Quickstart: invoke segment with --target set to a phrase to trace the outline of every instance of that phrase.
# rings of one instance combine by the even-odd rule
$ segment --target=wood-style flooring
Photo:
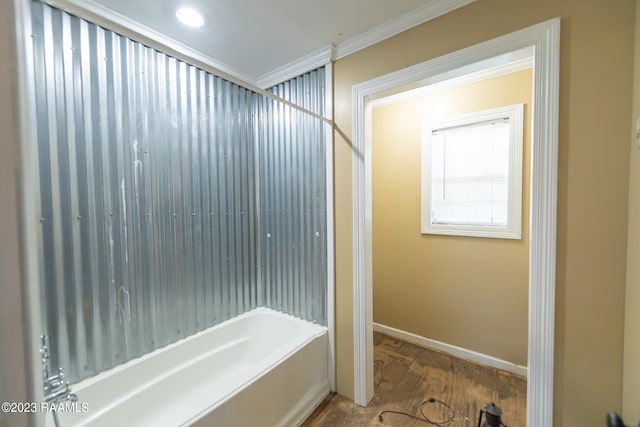
[[[420,404],[432,397],[448,404],[454,411],[454,419],[446,426],[457,427],[477,427],[479,410],[487,403],[494,402],[503,410],[503,422],[510,427],[524,427],[526,423],[526,378],[510,373],[453,357],[445,353],[425,348],[379,333],[374,333],[374,364],[375,396],[367,408],[362,408],[339,394],[331,394],[304,423],[303,427],[327,426],[331,427],[386,426],[422,426],[433,425],[404,416],[390,413],[385,414],[381,423],[379,413],[386,410],[401,411],[420,417]],[[437,422],[448,419],[450,412],[442,405],[435,402],[423,405],[424,414],[431,420]]]

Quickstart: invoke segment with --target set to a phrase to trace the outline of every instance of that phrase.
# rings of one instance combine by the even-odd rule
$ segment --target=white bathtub
[[[250,426],[295,426],[300,424],[329,393],[327,328],[264,308],[258,308],[214,327],[79,383],[72,387],[79,400],[78,405],[85,404],[89,407],[86,413],[59,413],[60,426],[180,426],[184,425],[237,427]],[[53,416],[47,416],[47,426],[53,426]]]

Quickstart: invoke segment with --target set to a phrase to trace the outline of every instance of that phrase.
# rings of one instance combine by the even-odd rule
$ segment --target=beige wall
[[[469,6],[338,61],[335,65],[335,117],[340,130],[351,135],[351,89],[353,85],[512,31],[558,16],[562,17],[560,112],[559,192],[554,399],[555,427],[602,426],[605,411],[621,409],[622,377],[623,313],[626,269],[627,215],[629,156],[629,118],[631,114],[633,39],[635,2],[631,0],[479,0]],[[16,179],[15,123],[11,113],[11,100],[10,9],[8,1],[0,1],[0,202],[0,333],[0,397],[25,398],[24,383],[11,381],[24,366],[18,357],[22,314],[15,302],[20,291]],[[351,147],[338,133],[335,150],[336,260],[337,385],[341,393],[353,397],[353,311],[351,224]],[[638,183],[638,154],[634,151],[633,182]],[[629,411],[638,409],[637,399],[625,388],[625,396],[632,400]],[[632,372],[633,364],[628,364],[626,373]],[[639,204],[636,196],[631,205]]]
[[[17,185],[18,163],[16,117],[13,110],[14,102],[14,87],[13,30],[11,1],[0,1],[0,402],[28,402],[25,380],[26,370],[24,359],[24,337],[25,327],[22,308],[20,303],[21,299],[20,249],[18,241],[18,204]],[[0,412],[0,425],[15,426],[27,425],[26,415],[15,414],[9,415]]]
[[[632,138],[630,146],[629,214],[628,221],[627,276],[625,302],[626,302],[625,315],[623,406],[623,412],[626,422],[630,424],[640,420],[640,146],[636,144],[636,121],[640,119],[640,0],[636,0],[636,7],[635,60],[633,93]]]
[[[622,409],[622,365],[629,170],[629,121],[631,106],[635,0],[479,0],[468,6],[337,61],[334,68],[335,116],[337,125],[345,135],[352,135],[351,91],[353,85],[557,16],[562,17],[559,137],[559,179],[558,198],[554,396],[554,427],[601,426],[606,411]],[[337,383],[339,392],[353,397],[353,322],[351,152],[350,144],[337,132],[335,145],[336,261],[336,319]]]
[[[373,280],[374,322],[526,366],[527,361],[528,311],[528,282],[530,125],[532,89],[532,70],[525,70],[463,86],[441,90],[373,110],[372,157],[373,197]],[[420,234],[421,208],[420,204],[422,124],[426,121],[437,121],[459,115],[520,103],[524,103],[523,210],[522,240],[477,238]]]

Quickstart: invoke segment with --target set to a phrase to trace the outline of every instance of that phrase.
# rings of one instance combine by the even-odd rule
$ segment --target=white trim
[[[334,173],[333,160],[334,154],[333,149],[334,145],[333,140],[333,128],[330,124],[325,124],[326,186],[326,215],[327,279],[327,316],[329,359],[329,365],[328,367],[330,390],[336,392],[335,366],[335,235],[334,212]],[[325,114],[328,119],[333,120],[333,65],[329,63],[325,67],[325,75],[326,107]]]
[[[405,341],[419,346],[444,352],[458,358],[474,362],[515,374],[526,377],[527,375],[527,367],[510,362],[505,360],[467,349],[428,338],[388,326],[376,323],[373,323],[373,330]]]
[[[373,281],[373,262],[372,221],[372,194],[373,190],[372,181],[372,152],[370,143],[364,154],[365,168],[364,174],[365,180],[365,194],[370,196],[365,198],[364,208],[365,210],[365,225],[364,229],[365,243],[365,282],[372,285]],[[368,341],[366,355],[366,360],[367,366],[373,367],[374,363],[373,346],[373,292],[368,292],[367,297],[365,300],[364,313],[366,324],[365,334]],[[371,377],[367,379],[366,390],[366,395],[373,398],[374,394],[374,390],[373,371],[371,371]],[[371,121],[369,121],[369,126],[365,126],[365,141],[372,141],[372,134]],[[369,105],[366,109],[367,118],[372,116],[372,107]]]
[[[554,326],[555,298],[557,203],[559,84],[560,56],[560,17],[539,25],[535,42],[535,60],[531,158],[531,193],[529,297],[529,339],[528,358],[529,378],[527,392],[527,426],[549,426],[553,425],[554,341],[555,331]]]
[[[358,51],[375,44],[414,27],[434,19],[471,3],[477,0],[431,0],[422,6],[384,23],[362,34],[345,41],[337,45],[337,59],[345,57]]]
[[[258,77],[256,85],[261,88],[265,89],[299,76],[331,62],[331,58],[333,46],[329,46],[318,50],[302,57],[297,60]]]
[[[508,74],[533,68],[533,49],[525,49],[522,51],[527,52],[527,57],[510,62],[482,69],[478,71],[465,74],[436,83],[431,84],[402,92],[372,101],[372,106],[376,108],[390,105],[407,100],[428,95],[430,93],[444,89],[462,86],[474,83]],[[487,62],[488,64],[495,62],[496,58],[492,58]],[[477,64],[480,66],[485,64]]]
[[[423,123],[421,149],[421,233],[442,235],[513,239],[521,239],[522,231],[522,172],[523,138],[524,134],[523,117],[524,105],[520,103],[461,115],[443,120]],[[507,224],[503,226],[495,226],[489,225],[479,226],[460,224],[440,224],[432,222],[432,139],[434,130],[452,127],[465,126],[501,118],[508,118],[509,133],[508,138],[509,151],[507,156],[508,168],[508,201]]]
[[[555,297],[557,183],[558,135],[558,100],[560,45],[560,17],[538,24],[353,86],[353,207],[354,353],[354,401],[360,405],[366,405],[373,396],[369,386],[373,381],[373,365],[366,362],[373,351],[371,336],[367,332],[371,325],[367,323],[367,304],[372,298],[372,283],[366,280],[367,258],[365,241],[372,236],[365,234],[365,223],[370,220],[365,214],[366,199],[372,196],[366,193],[367,152],[371,150],[371,142],[368,128],[371,124],[370,105],[373,97],[389,90],[429,79],[436,80],[445,73],[494,57],[507,54],[530,46],[534,46],[534,79],[531,162],[531,218],[530,243],[528,361],[529,377],[527,393],[527,425],[531,427],[547,427],[553,424],[554,323]]]
[[[365,272],[367,268],[366,261],[365,243],[367,240],[365,234],[365,161],[364,157],[365,143],[365,123],[364,116],[371,116],[370,103],[365,111],[365,95],[360,95],[354,86],[353,101],[353,114],[352,121],[353,125],[352,186],[353,244],[353,293],[354,305],[353,309],[354,323],[354,403],[365,407],[374,395],[367,392],[367,386],[370,382],[370,367],[367,362],[369,348],[372,344],[366,332],[367,326],[366,306],[369,299],[372,299],[372,292],[366,281]]]

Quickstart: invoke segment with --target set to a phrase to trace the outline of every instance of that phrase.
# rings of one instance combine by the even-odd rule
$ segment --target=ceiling
[[[152,2],[145,0],[91,0],[95,7],[93,13],[118,16],[121,25],[125,19],[125,26],[142,27],[177,41],[195,51],[218,69],[250,83],[265,87],[295,76],[328,62],[331,58],[337,59],[417,25],[470,3],[475,0],[159,0]],[[195,29],[184,26],[175,17],[176,8],[185,5],[198,9],[205,18],[205,26]]]

